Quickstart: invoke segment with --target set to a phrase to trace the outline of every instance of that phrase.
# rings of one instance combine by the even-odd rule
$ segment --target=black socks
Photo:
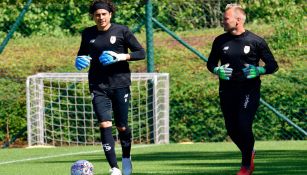
[[[107,127],[109,128],[100,128],[101,140],[103,149],[107,160],[111,168],[116,167],[118,168],[117,159],[116,161],[115,146],[115,142],[112,133],[112,127]]]
[[[128,128],[127,126],[125,131],[119,131],[119,136],[121,144],[122,150],[122,157],[125,158],[130,158],[131,146],[131,137],[132,139],[131,131],[129,127]]]

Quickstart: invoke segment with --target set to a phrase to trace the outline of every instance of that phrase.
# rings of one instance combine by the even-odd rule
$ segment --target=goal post
[[[96,120],[91,101],[91,97],[88,87],[88,80],[87,73],[40,73],[28,77],[26,82],[27,102],[27,116],[28,146],[58,146],[81,145],[93,145],[100,144],[99,126]],[[134,144],[165,144],[169,143],[169,74],[165,73],[132,73],[131,78],[132,82],[131,87],[131,96],[128,119],[131,130]],[[113,129],[113,136],[118,139],[116,129]]]

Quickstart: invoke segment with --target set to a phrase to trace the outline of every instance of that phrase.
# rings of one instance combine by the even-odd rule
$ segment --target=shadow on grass
[[[223,152],[197,152],[193,151],[183,152],[179,152],[175,150],[174,152],[158,152],[142,154],[137,154],[133,155],[133,163],[140,165],[144,164],[144,171],[146,172],[139,173],[137,169],[142,169],[141,167],[135,168],[136,170],[132,175],[145,175],[149,174],[162,175],[169,175],[173,174],[178,175],[234,175],[240,166],[240,153],[235,151]],[[255,162],[256,169],[253,175],[307,175],[307,151],[301,150],[273,150],[275,151],[267,150],[257,151]],[[101,156],[89,154],[90,155],[83,155],[78,158],[83,158],[93,163],[101,163],[102,159],[102,154],[99,155]],[[48,163],[58,163],[62,161],[51,161]],[[103,175],[98,173],[94,175]],[[122,161],[119,158],[118,161]],[[69,161],[63,161],[64,163]],[[152,167],[149,165],[152,164]]]
[[[200,175],[235,174],[240,166],[240,161],[241,157],[239,152],[188,152],[184,153],[180,152],[163,152],[159,153],[142,155],[138,155],[134,157],[134,161],[146,162],[147,161],[156,161],[163,162],[164,166],[173,168],[180,172],[175,174],[194,175]],[[257,152],[255,163],[256,169],[254,175],[296,175],[307,175],[307,151],[297,150],[279,150],[275,151],[267,150],[262,150]],[[226,159],[227,160],[231,160],[229,159],[238,160],[238,163],[227,163]],[[185,160],[186,163],[172,163],[172,161],[177,161],[179,160]],[[136,175],[147,174],[145,173],[133,173]],[[171,173],[160,173],[161,175],[164,174],[173,174]],[[186,167],[190,167],[187,171]],[[195,161],[191,163],[192,159]],[[208,163],[209,160],[212,163]]]

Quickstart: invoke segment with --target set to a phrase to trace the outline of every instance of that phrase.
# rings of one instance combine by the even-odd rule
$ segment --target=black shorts
[[[93,89],[92,94],[92,102],[93,106],[98,122],[100,123],[104,121],[112,121],[112,116],[114,116],[115,125],[119,127],[126,127],[128,124],[128,112],[130,96],[130,88],[128,87],[123,87],[125,88],[109,89],[103,89],[97,88]]]

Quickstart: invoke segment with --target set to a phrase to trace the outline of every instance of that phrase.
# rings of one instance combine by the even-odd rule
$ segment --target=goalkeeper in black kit
[[[254,163],[255,152],[254,147],[255,142],[252,129],[252,125],[255,114],[259,105],[260,95],[260,88],[261,84],[260,75],[269,74],[273,73],[279,69],[276,61],[264,39],[245,29],[244,24],[246,18],[246,14],[239,4],[228,4],[225,10],[223,22],[225,33],[220,35],[214,40],[211,52],[208,59],[207,67],[209,71],[219,76],[219,92],[221,109],[223,114],[228,135],[241,151],[242,157],[241,167],[237,174],[238,175],[251,175],[255,168]],[[259,65],[260,60],[264,62],[264,66]]]
[[[130,96],[131,74],[129,67],[128,61],[132,61],[145,59],[145,51],[131,31],[126,26],[115,24],[110,22],[115,10],[114,6],[111,1],[103,0],[94,0],[90,6],[89,13],[97,25],[85,29],[82,33],[82,38],[80,48],[75,63],[76,68],[79,70],[89,67],[88,77],[89,81],[89,88],[92,95],[92,103],[99,125],[100,129],[102,146],[107,160],[110,166],[110,175],[116,175],[130,175],[132,172],[131,156],[130,155],[132,138],[131,131],[128,125],[128,109]],[[122,172],[118,167],[115,151],[115,142],[112,133],[112,118],[118,130],[122,151]],[[127,52],[129,48],[130,53]]]

